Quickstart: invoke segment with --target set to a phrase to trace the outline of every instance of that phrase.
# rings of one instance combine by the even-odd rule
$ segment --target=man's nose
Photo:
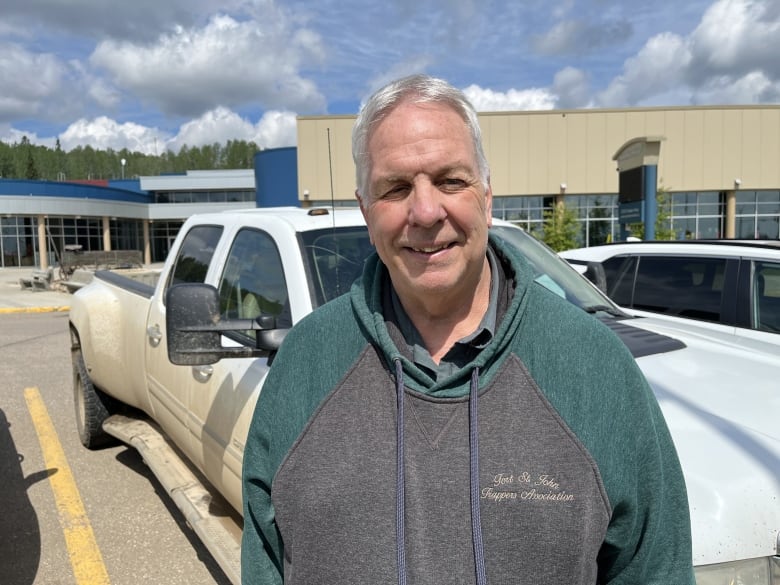
[[[409,198],[409,220],[410,224],[425,227],[432,226],[446,217],[446,211],[444,205],[444,194],[433,184],[429,181],[416,181]]]

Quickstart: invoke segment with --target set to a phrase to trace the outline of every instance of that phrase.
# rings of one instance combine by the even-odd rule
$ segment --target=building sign
[[[630,201],[628,202],[619,202],[618,208],[619,222],[622,224],[627,224],[640,223],[644,221],[643,212],[644,206],[642,201]]]
[[[620,203],[637,202],[644,200],[646,187],[645,180],[645,166],[641,166],[631,169],[619,172],[619,197],[618,199]]]

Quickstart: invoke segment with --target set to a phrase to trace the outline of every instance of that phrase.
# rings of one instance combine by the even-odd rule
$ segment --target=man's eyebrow
[[[376,181],[376,184],[381,186],[394,185],[411,182],[409,178],[399,175],[393,175],[380,178]]]
[[[409,181],[419,174],[428,174],[434,177],[438,177],[454,173],[463,173],[469,175],[475,175],[474,171],[468,164],[462,163],[454,163],[444,165],[430,172],[420,173],[402,174],[394,173],[378,179],[377,183],[395,184]]]
[[[435,175],[445,175],[447,174],[461,172],[469,175],[473,174],[472,169],[467,164],[459,163],[455,163],[442,167]]]

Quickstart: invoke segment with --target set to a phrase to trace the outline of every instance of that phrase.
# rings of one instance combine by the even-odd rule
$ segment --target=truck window
[[[720,322],[726,259],[720,258],[681,256],[640,256],[638,265],[633,298],[633,308],[712,322]]]
[[[246,228],[239,231],[231,247],[219,285],[220,309],[223,318],[254,319],[262,315],[276,317],[276,327],[281,328],[291,327],[292,323],[288,297],[288,291],[280,254],[273,239],[267,233],[254,229]],[[255,331],[244,331],[239,341],[247,343],[255,341]]]
[[[200,283],[205,282],[206,274],[217,244],[224,228],[217,226],[199,225],[194,227],[185,235],[178,253],[168,286],[183,283]]]

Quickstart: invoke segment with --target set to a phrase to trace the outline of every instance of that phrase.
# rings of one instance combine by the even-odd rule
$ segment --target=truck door
[[[159,286],[150,306],[147,324],[145,354],[148,390],[155,417],[166,433],[190,458],[194,452],[188,428],[188,418],[187,408],[195,379],[200,375],[199,367],[180,366],[170,363],[167,353],[167,337],[165,327],[165,293],[171,285],[181,283],[204,283],[216,248],[223,231],[222,226],[208,225],[196,225],[185,234],[166,281]]]
[[[196,383],[189,397],[189,427],[196,450],[194,458],[209,480],[223,493],[233,505],[240,508],[241,496],[241,468],[245,441],[258,393],[268,370],[268,357],[242,359],[224,359],[210,367]],[[288,291],[280,255],[273,238],[262,230],[248,227],[238,231],[232,244],[222,273],[219,278],[220,310],[222,318],[254,319],[261,315],[274,317],[278,328],[291,327]],[[255,331],[239,331],[223,335],[223,345],[237,345],[256,346]]]

